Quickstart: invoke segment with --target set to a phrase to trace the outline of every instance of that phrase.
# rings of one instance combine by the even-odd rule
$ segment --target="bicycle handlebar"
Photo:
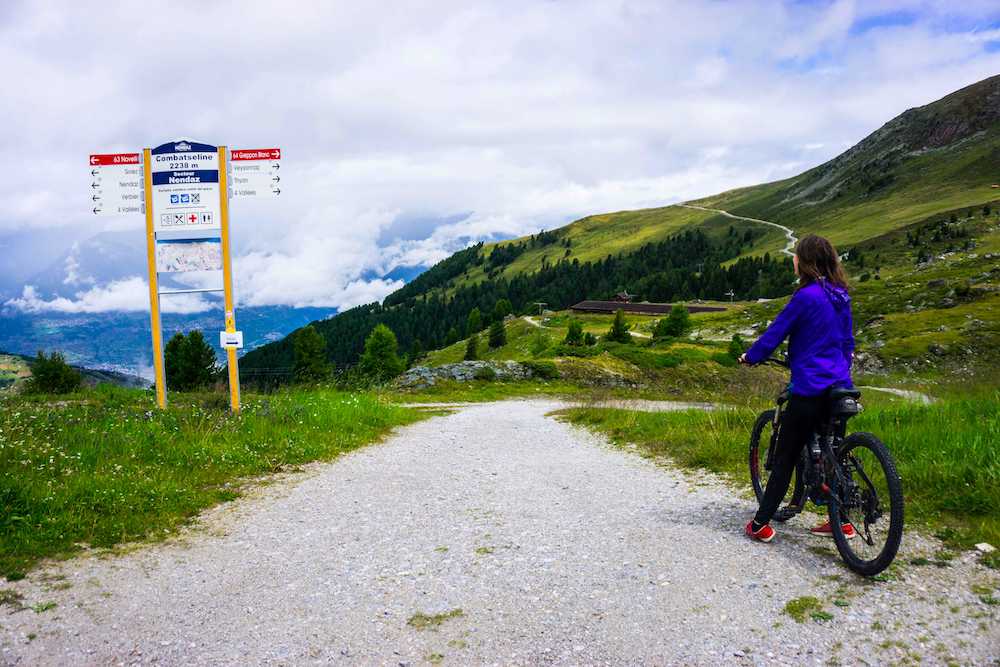
[[[751,364],[754,365],[761,365],[770,364],[779,366],[785,368],[790,368],[790,363],[786,360],[772,357],[762,361],[757,364]],[[746,363],[745,361],[740,363]]]

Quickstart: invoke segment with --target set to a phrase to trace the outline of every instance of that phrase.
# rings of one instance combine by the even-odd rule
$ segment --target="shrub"
[[[556,364],[550,361],[527,361],[522,362],[525,367],[529,368],[534,376],[543,379],[550,380],[559,378],[559,373]]]
[[[690,320],[690,316],[686,307],[680,304],[675,304],[667,317],[659,320],[654,330],[654,338],[663,338],[680,337],[685,335],[691,331],[692,327]]]
[[[627,344],[632,342],[631,335],[628,330],[629,326],[625,321],[623,310],[619,309],[616,313],[610,329],[605,337],[609,341]]]
[[[576,320],[570,320],[568,327],[568,331],[563,341],[564,345],[578,346],[583,345],[585,341],[582,323]]]
[[[596,336],[593,333],[587,332],[584,335],[584,344],[587,346],[593,346],[597,344],[598,340]]]
[[[80,373],[66,362],[64,356],[58,352],[53,352],[47,356],[40,350],[31,365],[32,376],[25,385],[25,391],[31,393],[46,393],[59,394],[70,393],[79,389],[82,383],[82,377]]]
[[[741,334],[736,333],[732,337],[728,345],[728,354],[731,359],[738,360],[743,353],[745,353],[748,347],[740,335]]]
[[[491,366],[484,366],[476,369],[473,375],[474,379],[484,381],[495,381],[497,377],[496,371]]]
[[[489,329],[488,344],[491,349],[495,349],[501,347],[506,344],[506,333],[504,323],[502,319],[495,319]]]
[[[325,338],[310,324],[297,331],[293,338],[294,360],[293,374],[296,382],[320,382],[330,377],[333,368],[327,357],[327,344]]]
[[[713,361],[724,367],[735,367],[737,364],[737,358],[735,358],[728,352],[724,353],[722,352],[712,353],[710,358]]]
[[[191,391],[209,386],[214,380],[217,370],[217,359],[214,350],[205,340],[200,330],[193,330],[187,334],[177,333],[168,341],[164,351],[164,363],[167,387],[175,391]]]
[[[390,328],[383,324],[379,324],[373,330],[365,342],[365,347],[359,363],[359,368],[362,374],[376,382],[383,382],[399,375],[405,370],[404,363],[398,356],[398,343],[395,335]]]
[[[474,333],[468,337],[465,353],[463,358],[467,361],[478,359],[478,334]]]
[[[549,336],[540,328],[536,330],[536,331],[532,339],[530,350],[531,354],[536,357],[544,353],[548,349],[549,343]]]

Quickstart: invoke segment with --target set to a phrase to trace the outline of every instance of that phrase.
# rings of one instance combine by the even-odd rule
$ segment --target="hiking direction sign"
[[[114,215],[141,214],[145,212],[144,203],[142,157],[140,153],[113,153],[109,154],[92,154],[88,157],[90,185],[90,211],[96,215]]]
[[[220,333],[220,346],[226,350],[232,411],[238,412],[240,408],[237,349],[243,348],[243,334],[236,329],[229,218],[229,202],[231,198],[277,197],[280,193],[280,170],[281,148],[236,150],[187,140],[177,140],[137,153],[90,154],[91,211],[95,214],[117,215],[133,213],[145,214],[153,354],[157,405],[166,407],[166,388],[160,305],[161,295],[222,292],[226,329]],[[160,288],[160,275],[195,272],[221,271],[221,286]]]
[[[230,193],[232,198],[245,198],[278,197],[281,192],[281,179],[280,170],[281,148],[270,148],[268,149],[246,149],[232,150],[231,155],[232,183]]]
[[[217,147],[188,141],[178,141],[161,145],[151,150],[152,201],[154,213],[154,228],[156,232],[183,232],[217,230],[221,228],[220,192],[219,187],[219,159]]]

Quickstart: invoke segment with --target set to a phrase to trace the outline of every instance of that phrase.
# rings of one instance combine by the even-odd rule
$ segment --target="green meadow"
[[[966,547],[981,541],[1000,545],[1000,448],[1000,391],[980,389],[970,395],[952,394],[930,405],[887,399],[872,391],[865,395],[866,409],[851,421],[849,431],[869,431],[881,438],[891,450],[903,481],[908,525],[928,528],[955,546]],[[635,443],[648,456],[666,459],[688,470],[705,470],[725,476],[739,489],[750,489],[747,461],[750,431],[762,405],[717,410],[656,413],[594,407],[574,408],[561,413],[569,422],[597,430],[618,444]]]
[[[247,396],[239,416],[229,414],[225,396],[218,394],[172,394],[169,409],[159,412],[148,392],[103,387],[63,397],[8,397],[0,401],[0,576],[17,579],[43,558],[69,556],[84,547],[108,548],[138,539],[158,539],[172,534],[205,507],[236,498],[248,480],[317,460],[329,460],[382,437],[393,427],[420,419],[419,413],[392,404],[373,393],[349,393],[324,389],[286,391],[266,396]]]

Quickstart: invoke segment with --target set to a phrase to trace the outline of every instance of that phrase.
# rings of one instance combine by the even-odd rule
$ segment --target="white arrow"
[[[90,159],[90,163],[93,165],[97,164],[98,160],[99,159],[95,156],[92,156]]]

